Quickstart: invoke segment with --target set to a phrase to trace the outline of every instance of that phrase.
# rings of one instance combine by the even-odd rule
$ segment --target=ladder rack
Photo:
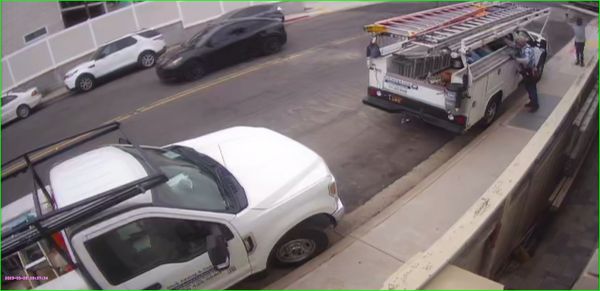
[[[43,239],[47,239],[50,243],[56,244],[50,237],[55,233],[80,222],[131,198],[141,194],[154,187],[166,182],[168,178],[147,157],[139,145],[129,142],[148,166],[148,175],[145,177],[69,205],[57,209],[53,199],[38,173],[35,166],[72,148],[99,137],[120,129],[120,124],[116,121],[43,146],[28,152],[3,164],[2,168],[25,160],[23,164],[18,166],[11,172],[2,176],[2,180],[14,177],[18,174],[29,170],[32,174],[34,187],[33,202],[35,207],[36,217],[24,224],[2,230],[2,245],[1,249],[2,257],[8,256],[32,245]],[[38,186],[54,210],[44,214],[41,210],[41,204],[38,198]],[[57,149],[36,159],[31,158],[30,155],[51,148],[57,148],[57,145],[64,145],[63,149]],[[59,246],[53,245],[64,259],[70,262],[70,258]]]
[[[462,38],[468,38],[473,42],[477,42],[474,36],[482,37],[484,32],[498,37],[499,33],[489,33],[490,29],[503,32],[508,28],[514,29],[524,25],[540,17],[549,15],[550,9],[548,8],[542,10],[525,7],[511,3],[489,3],[462,3],[410,14],[379,21],[372,25],[365,26],[365,30],[374,34],[390,36],[398,40],[394,43],[380,48],[381,54],[385,55],[421,47],[430,50],[441,48],[459,49],[463,47]],[[500,25],[504,29],[497,29]]]

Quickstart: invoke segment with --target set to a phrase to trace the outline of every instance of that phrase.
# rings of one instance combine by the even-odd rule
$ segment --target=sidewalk
[[[546,64],[545,75],[538,85],[541,107],[536,113],[529,113],[523,106],[526,102],[526,93],[522,90],[518,91],[517,104],[502,115],[498,121],[480,135],[453,158],[401,198],[368,222],[352,232],[322,255],[273,284],[266,289],[380,289],[387,278],[416,253],[425,250],[443,234],[490,186],[527,143],[558,103],[571,84],[585,68],[573,66],[574,53],[571,45],[567,45]],[[588,42],[585,53],[588,57],[586,67],[593,66],[596,59],[589,58],[597,55],[597,19],[587,25],[588,35],[594,38]],[[389,188],[394,189],[394,183]]]

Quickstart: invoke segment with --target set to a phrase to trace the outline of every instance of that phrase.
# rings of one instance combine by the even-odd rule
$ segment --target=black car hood
[[[161,65],[165,64],[179,57],[183,57],[184,54],[192,50],[190,49],[192,48],[181,46],[183,45],[179,45],[170,49],[166,52],[159,58],[157,64]]]

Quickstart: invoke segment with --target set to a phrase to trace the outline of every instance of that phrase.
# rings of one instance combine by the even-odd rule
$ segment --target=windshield
[[[191,47],[198,43],[205,42],[208,37],[210,34],[209,32],[212,30],[211,27],[207,27],[202,31],[196,34],[191,38],[182,44],[183,47]]]
[[[194,157],[189,157],[188,153],[181,151],[177,151],[154,148],[142,148],[150,162],[166,175],[168,179],[166,183],[152,189],[153,200],[158,205],[163,205],[173,207],[200,210],[222,212],[227,212],[232,209],[232,205],[231,201],[222,188],[220,181],[220,177],[210,164]],[[119,147],[134,156],[143,165],[148,166],[136,150],[131,147]]]

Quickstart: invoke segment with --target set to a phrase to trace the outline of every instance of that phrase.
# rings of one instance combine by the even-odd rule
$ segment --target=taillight
[[[376,88],[372,87],[369,87],[368,90],[368,96],[381,96],[382,94],[380,90]]]
[[[457,115],[459,116],[454,116],[454,122],[457,124],[461,125],[465,125],[466,123],[466,118],[467,117],[463,116]]]
[[[37,95],[38,93],[38,91],[34,89],[35,90],[32,90],[31,96]]]

